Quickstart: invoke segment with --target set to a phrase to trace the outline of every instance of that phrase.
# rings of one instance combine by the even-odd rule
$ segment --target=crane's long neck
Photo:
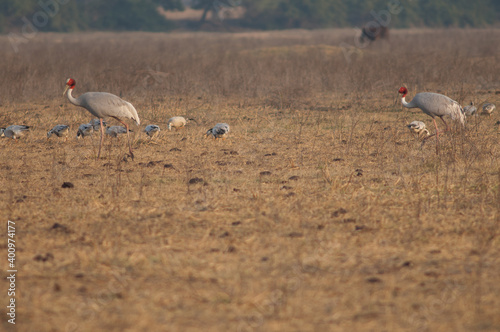
[[[73,88],[72,87],[67,90],[66,95],[69,101],[73,104],[77,106],[82,106],[82,104],[79,98],[74,98],[72,95]]]
[[[412,104],[413,100],[409,102],[406,102],[405,98],[406,96],[406,94],[404,94],[401,100],[403,106],[405,106],[407,108],[414,108],[416,107],[413,103]]]

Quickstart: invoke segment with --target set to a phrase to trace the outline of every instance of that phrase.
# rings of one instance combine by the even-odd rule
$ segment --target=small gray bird
[[[494,104],[490,103],[487,103],[483,105],[482,110],[482,114],[485,115],[491,116],[492,112],[495,110],[496,106]]]
[[[158,136],[161,130],[159,126],[155,125],[148,125],[144,130],[145,133],[149,136],[151,140],[157,136]]]
[[[211,136],[215,139],[220,139],[218,138],[226,139],[227,136],[230,130],[229,124],[225,123],[219,123],[214,126],[214,127],[210,129],[206,132],[206,136]]]
[[[47,140],[54,134],[58,137],[64,137],[66,141],[67,140],[69,133],[69,126],[67,125],[56,125],[56,126],[47,132]]]
[[[118,137],[118,135],[125,134],[127,134],[127,130],[125,127],[119,126],[111,126],[106,128],[105,134],[106,134],[112,137]],[[129,133],[133,131],[129,129]]]
[[[412,132],[416,134],[420,139],[423,135],[425,137],[430,135],[429,131],[426,128],[426,126],[424,122],[420,121],[414,121],[407,125],[407,126],[410,130]]]
[[[0,137],[7,137],[11,138],[15,140],[20,138],[24,136],[29,130],[30,126],[20,125],[12,125],[5,128],[0,128]]]
[[[184,117],[178,116],[177,116],[170,118],[168,121],[168,128],[169,132],[172,128],[178,129],[182,128],[189,122]]]
[[[477,115],[477,109],[474,105],[474,102],[471,102],[470,105],[463,107],[463,111],[464,115],[468,117],[470,116]]]
[[[184,127],[185,126],[191,121],[198,122],[193,118],[187,118],[187,119],[181,116],[177,116],[170,118],[168,121],[168,129],[170,132],[172,128],[179,129]]]
[[[76,135],[77,139],[83,138],[89,136],[91,136],[93,133],[94,132],[93,125],[89,123],[90,124],[84,124],[80,125]]]
[[[99,132],[100,128],[100,119],[96,118],[97,119],[92,119],[89,124],[91,124],[93,126],[93,130],[97,132]],[[107,127],[107,123],[104,119],[103,121],[103,126],[106,127]]]

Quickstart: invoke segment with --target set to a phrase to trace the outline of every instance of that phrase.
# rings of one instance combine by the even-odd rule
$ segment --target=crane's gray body
[[[463,111],[461,106],[455,101],[448,97],[444,95],[435,93],[427,92],[423,92],[421,93],[417,93],[413,99],[410,102],[406,103],[404,97],[402,98],[402,102],[405,107],[410,108],[419,108],[426,114],[433,118],[438,117],[442,118],[447,115],[451,117],[454,120],[458,120],[463,126],[465,122]]]
[[[82,107],[88,110],[93,115],[99,118],[103,118],[112,117],[118,119],[132,119],[140,126],[140,120],[136,110],[132,104],[112,94],[104,92],[88,92],[83,94],[77,98],[73,98],[71,94],[73,89],[72,88],[67,91],[68,98],[74,105]]]

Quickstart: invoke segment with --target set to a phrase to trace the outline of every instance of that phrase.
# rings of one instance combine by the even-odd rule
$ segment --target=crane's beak
[[[198,124],[199,123],[195,120],[197,119],[192,118],[188,118],[188,120],[193,121]]]
[[[64,90],[63,95],[64,96],[69,88],[69,87],[67,84]]]

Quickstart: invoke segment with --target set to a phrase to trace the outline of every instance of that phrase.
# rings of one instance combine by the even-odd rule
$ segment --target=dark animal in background
[[[389,37],[389,28],[378,24],[374,25],[369,25],[367,24],[363,26],[362,31],[360,38],[360,42],[363,43],[367,40],[371,41],[371,42],[375,41],[379,39],[388,39]]]

